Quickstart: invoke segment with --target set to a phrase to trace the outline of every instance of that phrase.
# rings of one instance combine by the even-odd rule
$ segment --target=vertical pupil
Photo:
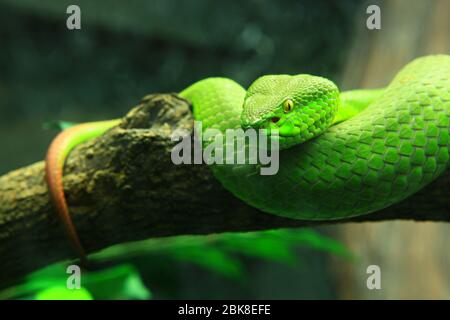
[[[288,111],[290,111],[292,107],[292,103],[289,99],[288,101],[286,101],[285,105],[285,109]]]

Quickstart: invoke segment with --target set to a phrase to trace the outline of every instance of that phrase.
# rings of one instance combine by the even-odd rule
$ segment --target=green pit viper
[[[244,128],[267,129],[268,133],[277,131],[280,148],[278,173],[271,176],[259,175],[259,165],[216,165],[210,166],[218,180],[237,197],[264,212],[290,218],[308,220],[326,220],[339,219],[371,213],[396,203],[420,190],[447,170],[449,165],[450,73],[450,55],[436,55],[416,59],[403,68],[386,88],[375,90],[357,90],[340,93],[336,85],[325,78],[309,75],[268,75],[260,77],[246,90],[232,80],[224,78],[208,78],[195,83],[178,94],[192,103],[194,118],[202,123],[203,130],[214,128],[224,131],[231,128]],[[62,174],[65,159],[76,145],[99,135],[119,123],[120,119],[80,124],[64,131],[56,137],[49,148],[46,160],[46,176],[51,196],[67,232],[82,259],[84,252],[70,216],[62,185]]]

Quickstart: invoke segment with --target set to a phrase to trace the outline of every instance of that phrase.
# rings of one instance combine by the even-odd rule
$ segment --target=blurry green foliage
[[[81,288],[76,290],[70,290],[63,286],[53,286],[46,289],[40,290],[35,296],[35,300],[93,300],[92,295],[85,288]]]
[[[79,289],[68,289],[66,285],[67,279],[69,275],[66,272],[67,263],[57,263],[37,271],[29,275],[23,284],[10,288],[0,292],[0,299],[22,298],[43,300],[64,299],[74,300],[85,299],[147,299],[151,298],[151,292],[143,285],[138,271],[132,265],[126,264],[122,264],[96,271],[81,272],[81,281],[82,287]]]
[[[82,292],[66,289],[65,285],[67,280],[66,267],[67,263],[58,263],[35,272],[28,276],[24,284],[0,292],[0,298],[15,298],[20,297],[42,299],[82,299],[86,298],[103,299],[147,299],[151,297],[150,293],[142,282],[137,269],[132,265],[123,263],[137,257],[144,258],[151,264],[157,265],[157,261],[165,257],[173,261],[172,268],[176,263],[186,262],[196,265],[209,271],[230,279],[240,279],[246,276],[245,266],[242,262],[242,257],[248,256],[284,264],[294,267],[300,262],[299,258],[294,249],[299,246],[305,246],[331,253],[350,260],[353,256],[342,244],[328,237],[322,235],[310,229],[293,230],[287,229],[245,233],[230,233],[202,236],[183,236],[146,240],[113,246],[90,256],[90,260],[95,264],[107,264],[116,263],[117,265],[96,271],[82,272]]]
[[[73,126],[77,124],[76,122],[65,121],[59,120],[61,121],[54,121],[46,122],[42,124],[42,128],[45,130],[64,130]]]

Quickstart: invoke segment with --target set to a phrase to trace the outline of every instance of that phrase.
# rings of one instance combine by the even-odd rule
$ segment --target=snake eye
[[[293,101],[290,99],[288,99],[284,101],[283,105],[283,109],[285,113],[287,113],[291,111],[293,109],[294,105]]]

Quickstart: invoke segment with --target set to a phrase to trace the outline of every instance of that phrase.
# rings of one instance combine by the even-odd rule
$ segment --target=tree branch
[[[247,205],[233,196],[219,184],[205,165],[172,165],[170,154],[173,143],[169,137],[175,129],[192,130],[193,119],[189,104],[175,95],[149,95],[123,119],[122,123],[102,136],[77,147],[71,154],[65,167],[64,186],[73,218],[86,252],[91,253],[115,244],[155,237],[192,234],[206,234],[233,231],[247,231],[357,221],[375,221],[393,219],[405,219],[443,221],[450,221],[448,189],[450,177],[448,172],[433,184],[401,203],[376,213],[355,218],[336,221],[318,222],[292,220],[264,213]],[[39,162],[30,166],[8,173],[0,178],[0,288],[15,282],[27,273],[54,262],[75,257],[51,204],[44,180],[44,162]]]

